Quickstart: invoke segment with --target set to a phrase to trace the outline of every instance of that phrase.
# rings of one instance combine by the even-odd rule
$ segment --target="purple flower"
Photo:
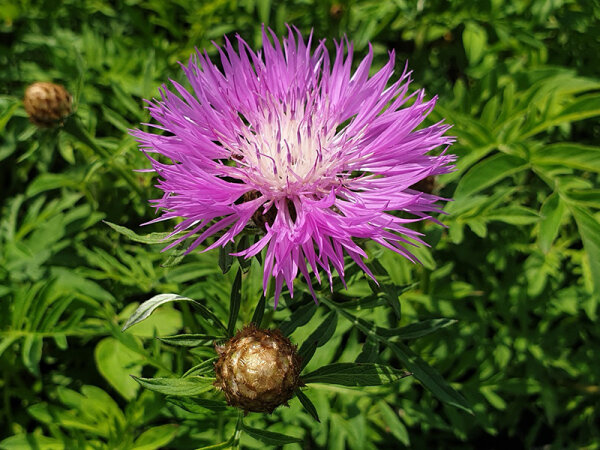
[[[194,94],[173,80],[174,93],[163,86],[160,99],[150,102],[149,110],[163,134],[132,131],[160,178],[157,186],[165,193],[162,198],[150,201],[164,213],[155,221],[181,217],[172,234],[182,233],[167,249],[200,232],[187,251],[192,251],[210,236],[220,234],[204,251],[230,243],[251,221],[265,231],[258,241],[236,255],[250,258],[265,249],[263,287],[266,291],[270,277],[275,277],[275,306],[285,282],[293,296],[293,282],[299,271],[304,275],[313,294],[309,269],[320,284],[319,270],[325,271],[331,284],[332,266],[344,281],[344,255],[353,259],[369,276],[374,277],[362,260],[368,256],[353,238],[370,239],[416,262],[414,256],[403,246],[421,242],[419,233],[404,226],[409,222],[431,219],[430,212],[441,212],[435,201],[446,200],[410,188],[425,177],[449,172],[454,156],[444,153],[453,138],[443,135],[450,127],[441,123],[417,129],[434,106],[436,98],[426,101],[422,89],[407,96],[411,76],[406,67],[398,80],[390,83],[394,66],[394,52],[389,54],[389,62],[371,77],[372,48],[353,74],[351,69],[353,48],[347,40],[335,44],[335,57],[330,57],[323,40],[311,50],[312,33],[306,43],[299,32],[291,29],[282,44],[272,31],[273,43],[263,30],[263,50],[255,52],[237,35],[237,51],[228,39],[219,50],[221,69],[205,53],[197,52],[183,68]],[[169,165],[151,157],[154,152],[172,161]],[[394,216],[393,211],[409,212],[410,218]],[[437,155],[428,153],[443,146]]]

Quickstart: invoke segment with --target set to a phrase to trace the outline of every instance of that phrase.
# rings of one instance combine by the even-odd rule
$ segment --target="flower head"
[[[211,235],[219,236],[205,251],[228,244],[252,221],[264,230],[262,238],[237,255],[249,258],[266,248],[263,283],[265,292],[270,278],[275,277],[275,305],[285,282],[293,296],[293,281],[300,271],[311,288],[310,269],[320,284],[320,269],[332,280],[332,267],[344,279],[344,255],[351,257],[369,276],[373,276],[363,261],[367,254],[353,239],[370,239],[415,261],[405,245],[423,244],[418,233],[405,226],[408,222],[431,219],[430,212],[441,212],[435,202],[444,199],[410,188],[425,177],[448,172],[454,157],[444,152],[453,139],[443,135],[450,126],[440,123],[419,129],[437,99],[426,101],[422,89],[407,96],[411,73],[405,69],[397,80],[390,83],[394,68],[394,52],[389,54],[389,62],[371,77],[372,48],[352,73],[353,46],[347,40],[335,43],[335,55],[330,55],[323,40],[312,49],[312,33],[306,42],[298,31],[290,29],[283,43],[270,31],[273,42],[263,30],[263,50],[255,52],[237,35],[237,51],[228,39],[219,50],[221,69],[204,52],[193,55],[183,69],[194,93],[172,80],[176,93],[163,86],[161,99],[150,102],[149,111],[165,134],[132,131],[151,161],[153,169],[159,176],[158,186],[165,194],[152,203],[164,212],[158,220],[182,217],[173,234],[182,233],[167,249],[200,232],[187,251],[195,249]],[[152,158],[154,152],[171,160],[171,165]],[[407,212],[410,217],[398,217],[393,211]]]
[[[301,362],[296,350],[296,346],[278,330],[257,329],[253,324],[242,329],[224,345],[215,347],[220,356],[215,365],[215,371],[216,377],[215,386],[224,392],[228,404],[242,409],[246,411],[265,412],[271,413],[276,407],[286,403],[293,395],[296,388],[301,385],[299,375],[301,368]]]
[[[27,114],[31,122],[37,126],[42,128],[51,127],[57,125],[71,113],[72,101],[72,97],[64,87],[57,84],[46,82],[37,82],[28,86],[25,91],[24,100],[24,106]]]

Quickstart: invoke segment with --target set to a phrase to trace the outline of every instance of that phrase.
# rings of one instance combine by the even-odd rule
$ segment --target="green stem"
[[[243,418],[243,414],[240,410],[240,412],[238,412],[238,418],[231,448],[234,449],[239,449],[240,447],[239,445],[242,431],[241,427]]]

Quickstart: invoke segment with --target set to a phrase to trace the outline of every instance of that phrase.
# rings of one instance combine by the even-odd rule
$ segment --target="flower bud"
[[[56,126],[71,113],[72,97],[63,86],[47,82],[36,82],[27,87],[24,98],[24,106],[31,122],[37,126],[42,128]]]
[[[216,379],[215,385],[218,389],[222,390],[229,405],[248,411],[271,413],[274,409],[288,401],[293,395],[296,388],[301,385],[299,375],[301,368],[301,361],[296,351],[296,347],[278,330],[257,329],[254,325],[249,325],[241,330],[223,346],[216,346],[219,358],[215,365]]]

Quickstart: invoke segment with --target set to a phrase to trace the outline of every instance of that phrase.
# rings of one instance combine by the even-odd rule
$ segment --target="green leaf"
[[[236,275],[234,282],[231,289],[230,300],[229,317],[227,329],[229,336],[234,336],[235,328],[240,308],[241,302],[242,276],[242,270],[243,269],[239,268]]]
[[[242,423],[240,428],[250,436],[266,444],[273,445],[281,445],[297,443],[301,443],[302,439],[260,429],[248,427]]]
[[[287,336],[291,335],[295,329],[307,323],[317,311],[317,305],[313,303],[306,303],[294,311],[289,319],[283,323],[280,327],[282,333]]]
[[[166,424],[153,427],[145,431],[135,440],[132,450],[154,450],[163,448],[173,440],[177,434],[178,429],[178,425],[174,424]]]
[[[408,347],[400,343],[391,342],[388,338],[377,333],[368,322],[356,317],[345,310],[335,302],[324,299],[323,302],[335,310],[359,329],[366,335],[389,347],[391,351],[395,354],[409,371],[442,401],[472,413],[471,409],[465,399],[444,380],[439,373],[411,351]]]
[[[40,377],[39,364],[42,355],[43,339],[35,334],[28,334],[23,342],[22,355],[22,359],[25,366],[30,372],[36,376]]]
[[[366,341],[363,345],[363,347],[360,354],[356,357],[355,362],[360,363],[369,363],[376,362],[379,354],[379,342],[371,336],[368,336]]]
[[[103,222],[114,230],[130,239],[135,242],[143,243],[148,244],[165,244],[176,239],[176,235],[169,238],[166,237],[170,234],[169,232],[157,233],[152,233],[145,235],[140,235],[129,229],[123,226],[112,223],[108,221],[104,220]]]
[[[403,344],[389,342],[388,345],[394,354],[411,373],[428,389],[441,400],[466,411],[472,413],[471,409],[464,397],[461,395],[447,383],[439,373],[411,350]]]
[[[31,433],[29,434],[21,434],[9,437],[1,441],[0,442],[0,449],[5,450],[65,450],[65,444],[56,439],[44,436],[37,433]]]
[[[218,358],[214,357],[204,361],[196,365],[188,370],[183,376],[184,377],[192,376],[194,375],[198,376],[203,375],[210,373],[214,373],[214,365]]]
[[[306,383],[324,383],[337,384],[347,386],[373,386],[385,384],[393,382],[410,375],[410,373],[398,370],[388,366],[372,363],[334,363],[320,368],[302,377],[302,381]]]
[[[195,376],[191,376],[183,378],[144,378],[133,376],[131,377],[143,387],[156,392],[168,395],[183,396],[192,396],[200,394],[214,388],[213,387],[214,378],[208,378]]]
[[[225,246],[219,247],[219,253],[218,264],[223,274],[226,274],[230,269],[232,265],[234,260],[234,256],[230,255],[236,250],[233,247],[234,244],[232,242],[228,242]]]
[[[295,393],[297,397],[305,409],[316,421],[320,423],[320,418],[319,420],[318,414],[314,405],[312,402],[300,389],[296,389]]]
[[[302,359],[302,369],[306,366],[312,357],[317,348],[322,346],[329,341],[334,334],[337,326],[337,314],[333,311],[332,311],[309,337],[305,340],[300,349],[299,354]]]
[[[401,422],[399,418],[397,413],[389,406],[387,402],[382,400],[377,403],[377,406],[382,415],[384,421],[387,426],[387,428],[393,435],[397,439],[406,446],[410,446],[410,441],[408,432],[405,425]]]
[[[454,194],[457,204],[462,198],[470,196],[494,184],[503,179],[528,167],[527,162],[516,156],[500,153],[487,158],[473,166],[461,179]]]
[[[196,347],[206,345],[207,341],[211,341],[220,340],[225,338],[225,336],[218,336],[199,334],[181,334],[177,335],[162,337],[157,338],[161,341],[169,345],[187,347]]]
[[[484,28],[473,22],[468,22],[465,27],[462,37],[466,55],[469,61],[470,65],[474,65],[479,62],[484,54],[487,41],[487,34]]]
[[[436,331],[439,329],[452,325],[457,322],[457,320],[444,318],[432,319],[413,323],[404,327],[393,329],[388,329],[378,328],[378,333],[385,336],[396,337],[402,339],[415,339],[427,335]]]
[[[256,326],[260,328],[264,315],[266,304],[266,299],[264,295],[261,295],[261,296],[253,314],[251,321],[251,323],[255,324]]]
[[[68,187],[76,189],[81,189],[81,181],[75,178],[72,173],[59,174],[49,173],[44,173],[36,177],[28,186],[26,192],[27,197],[31,197],[43,192],[64,187]]]
[[[225,402],[197,397],[185,398],[178,398],[168,397],[167,401],[191,413],[198,414],[204,414],[208,411],[212,411],[216,412],[225,410],[229,407]]]
[[[596,297],[600,294],[600,224],[588,210],[577,206],[572,205],[570,208],[578,227],[589,264]]]
[[[571,167],[577,169],[599,173],[600,171],[600,147],[590,146],[574,143],[557,143],[555,144],[540,147],[531,157],[532,164],[537,165],[557,165]]]
[[[100,373],[110,384],[113,388],[127,400],[133,400],[136,396],[139,389],[139,384],[135,383],[128,375],[132,374],[137,376],[141,375],[142,365],[135,362],[140,360],[140,356],[135,352],[124,345],[112,337],[107,337],[99,342],[94,351],[94,355],[97,368]]]
[[[558,193],[554,192],[543,203],[540,211],[541,219],[539,224],[538,245],[543,252],[547,253],[550,249],[560,229],[560,226],[566,209],[564,202],[562,202]]]
[[[155,296],[141,304],[126,322],[122,329],[124,331],[147,318],[153,313],[155,309],[164,304],[171,302],[179,301],[190,302],[197,305],[196,301],[189,298],[180,296],[176,294],[161,294],[156,296]]]
[[[551,127],[564,123],[582,120],[600,115],[600,95],[596,94],[590,94],[592,95],[582,96],[568,106],[557,115],[546,120],[540,123],[538,122],[523,135],[521,139],[525,139],[546,130]]]

